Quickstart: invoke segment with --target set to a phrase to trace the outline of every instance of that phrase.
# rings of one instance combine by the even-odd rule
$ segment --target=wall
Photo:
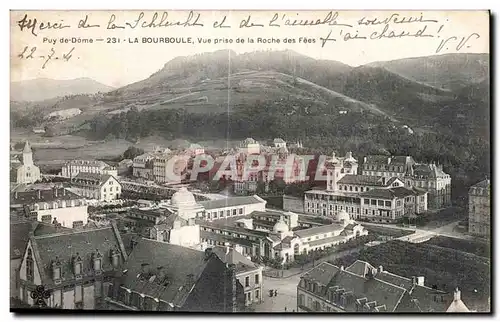
[[[21,263],[22,258],[18,258],[16,259],[10,260],[10,297],[19,298],[19,289],[17,281],[18,277],[19,268]]]
[[[39,210],[37,218],[38,221],[42,221],[42,216],[47,215],[52,215],[52,220],[57,217],[57,221],[64,227],[73,228],[73,221],[83,221],[84,227],[88,221],[88,212],[86,204],[85,206],[80,206],[60,208],[55,209]]]
[[[185,247],[192,246],[196,245],[200,243],[200,229],[199,225],[195,225],[191,226],[185,226],[175,229],[170,230],[170,243],[176,245],[184,246]]]
[[[250,305],[254,303],[261,303],[263,296],[262,291],[263,293],[262,267],[255,270],[239,273],[235,276],[243,287],[244,292],[245,296],[245,304],[246,306]],[[255,283],[255,275],[259,275],[259,283]],[[249,276],[249,285],[247,288],[245,280]],[[248,293],[250,293],[250,300],[248,300]],[[256,291],[258,291],[258,299],[256,296]]]

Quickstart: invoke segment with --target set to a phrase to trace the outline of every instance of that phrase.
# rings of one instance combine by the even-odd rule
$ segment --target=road
[[[285,312],[285,307],[287,312],[291,312],[296,309],[297,302],[296,301],[297,286],[300,280],[300,275],[296,275],[286,278],[276,278],[264,277],[264,291],[262,303],[255,305],[254,309],[257,312]],[[279,294],[275,297],[270,297],[268,291],[275,288]]]

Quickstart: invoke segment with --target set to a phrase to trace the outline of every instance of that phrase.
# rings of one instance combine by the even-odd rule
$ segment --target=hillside
[[[87,78],[81,78],[70,80],[58,80],[43,78],[36,79],[17,82],[11,82],[10,87],[11,101],[41,101],[70,95],[85,94],[94,94],[100,92],[104,93],[114,89],[111,87],[100,83],[94,80]]]
[[[445,54],[441,55],[410,58],[381,62],[375,62],[367,65],[373,67],[382,67],[392,72],[417,81],[426,83],[439,88],[455,90],[474,83],[477,83],[489,78],[489,54]]]

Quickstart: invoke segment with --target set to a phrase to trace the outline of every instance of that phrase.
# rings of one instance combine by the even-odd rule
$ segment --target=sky
[[[223,49],[231,49],[237,53],[250,52],[258,50],[280,50],[289,49],[316,59],[336,60],[356,67],[370,62],[449,53],[489,53],[489,15],[487,11],[269,11],[194,11],[156,11],[157,19],[153,21],[155,11],[91,11],[11,11],[11,82],[38,78],[69,79],[87,77],[111,86],[118,87],[144,79],[163,67],[166,62],[178,56],[186,56]],[[191,43],[143,43],[143,38],[169,38],[187,42],[190,36]],[[165,23],[187,22],[204,26],[165,26]],[[158,25],[163,16],[163,26],[150,27],[152,21]],[[79,28],[80,24],[97,27]],[[259,44],[259,38],[269,42]],[[320,38],[335,39],[325,41]]]

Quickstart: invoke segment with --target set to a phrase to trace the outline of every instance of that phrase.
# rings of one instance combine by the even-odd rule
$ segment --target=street
[[[297,299],[296,301],[297,286],[300,280],[300,274],[284,278],[277,278],[263,277],[264,285],[263,297],[262,298],[263,302],[255,306],[255,312],[285,312],[285,306],[288,312],[296,311]],[[270,297],[268,291],[275,288],[278,292],[277,296]]]

